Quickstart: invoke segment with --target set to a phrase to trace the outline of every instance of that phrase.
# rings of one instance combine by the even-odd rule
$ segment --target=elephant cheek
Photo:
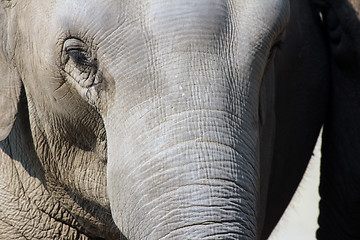
[[[239,119],[234,119],[234,115],[228,112],[211,110],[207,109],[181,112],[173,116],[169,115],[166,121],[156,121],[149,113],[139,117],[134,114],[127,119],[121,119],[110,113],[106,122],[108,141],[108,157],[107,182],[112,214],[115,222],[124,235],[130,239],[142,239],[147,238],[154,239],[183,237],[193,239],[200,239],[215,235],[228,239],[255,239],[258,191],[258,130],[254,125],[245,123]]]

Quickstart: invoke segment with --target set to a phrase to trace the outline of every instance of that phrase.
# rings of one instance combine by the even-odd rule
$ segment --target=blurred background
[[[318,204],[320,199],[318,191],[320,173],[321,139],[319,136],[313,155],[314,154],[308,166],[305,174],[291,202],[283,216],[268,240],[316,240],[315,234],[317,227],[318,229],[317,219],[319,211],[318,208]]]

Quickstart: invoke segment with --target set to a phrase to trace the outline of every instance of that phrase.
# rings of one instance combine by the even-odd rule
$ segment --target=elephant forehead
[[[149,3],[143,14],[144,16],[145,27],[151,32],[156,35],[166,35],[166,29],[170,30],[171,34],[188,36],[189,34],[208,34],[209,36],[221,34],[222,29],[228,20],[229,16],[229,10],[226,2],[217,0],[203,0],[199,1],[168,1],[165,3],[152,1],[148,1]]]
[[[205,52],[216,51],[220,48],[232,49],[230,54],[236,56],[240,53],[243,59],[246,52],[252,58],[255,52],[261,52],[266,55],[265,50],[269,48],[275,38],[284,28],[288,19],[289,11],[288,0],[275,0],[271,1],[255,0],[240,0],[236,1],[214,0],[200,0],[196,1],[184,0],[159,1],[151,0],[120,1],[108,0],[104,1],[92,0],[84,2],[66,0],[64,1],[57,1],[51,16],[65,35],[89,38],[99,44],[102,52],[108,55],[104,57],[109,60],[107,56],[111,54],[117,59],[129,55],[134,60],[134,50],[138,56],[143,56],[152,48],[165,54],[178,51],[193,51],[192,47],[196,46],[196,50]]]
[[[126,5],[125,1],[99,1],[95,0],[83,1],[77,1],[66,0],[62,1],[56,1],[56,2],[53,8],[52,18],[55,24],[62,29],[69,31],[70,34],[74,32],[78,33],[84,32],[82,33],[88,32],[93,35],[97,32],[111,30],[113,31],[127,19],[129,19],[129,15],[132,11],[128,11],[129,6]]]
[[[177,0],[165,1],[146,0],[144,1],[121,1],[107,0],[103,1],[95,0],[90,0],[85,2],[65,0],[66,1],[56,1],[51,14],[64,28],[71,29],[78,31],[97,33],[100,37],[105,32],[111,33],[124,26],[130,25],[134,28],[135,25],[148,29],[156,30],[173,26],[178,26],[177,34],[181,34],[183,30],[187,31],[190,27],[195,31],[199,31],[199,29],[204,29],[210,33],[216,34],[223,29],[225,23],[232,23],[228,29],[237,28],[241,25],[247,25],[254,29],[269,29],[274,32],[274,28],[284,24],[288,17],[288,0],[263,1],[257,0],[250,1],[248,0],[232,1],[224,0],[215,0],[181,1]]]

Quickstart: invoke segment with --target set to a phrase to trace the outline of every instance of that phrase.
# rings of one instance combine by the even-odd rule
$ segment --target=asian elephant
[[[117,1],[113,0],[63,1],[2,0],[0,11],[0,110],[0,233],[2,239],[260,239],[263,226],[265,232],[275,223],[305,167],[309,158],[323,119],[323,109],[318,113],[316,109],[326,106],[327,84],[321,91],[320,100],[315,103],[311,100],[318,91],[328,69],[324,60],[327,51],[319,50],[321,57],[313,54],[311,46],[321,47],[322,38],[316,34],[318,26],[311,17],[303,29],[298,18],[291,17],[289,41],[272,65],[275,53],[284,37],[290,12],[296,16],[303,12],[313,17],[307,1],[274,0],[270,1],[254,0],[173,0],[165,1],[145,0]],[[282,166],[292,154],[300,152],[298,158],[290,168],[297,173],[289,177]],[[278,183],[282,177],[289,178],[284,198],[278,206],[272,197],[284,192]],[[307,31],[314,31],[314,42],[299,42]],[[307,110],[316,115],[309,117],[305,114]],[[296,143],[300,138],[307,146]],[[295,71],[287,70],[287,62]],[[294,133],[294,140],[288,137]]]
[[[360,239],[360,157],[360,110],[360,81],[360,2],[356,0],[317,0],[316,2],[323,18],[324,32],[330,54],[331,78],[331,96],[329,112],[324,125],[321,170],[320,194],[321,198],[320,204],[319,229],[317,233],[318,239]]]
[[[271,165],[271,170],[267,195],[265,219],[262,238],[267,239],[288,205],[300,182],[305,171],[321,128],[325,121],[329,112],[330,84],[330,55],[327,45],[327,39],[324,33],[318,7],[313,0],[300,1],[290,0],[291,14],[289,23],[283,43],[275,58],[276,98],[275,110],[276,114],[276,133],[273,159]]]

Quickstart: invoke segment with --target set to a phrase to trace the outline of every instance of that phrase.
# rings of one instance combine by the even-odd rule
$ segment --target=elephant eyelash
[[[80,39],[76,38],[69,38],[64,41],[63,46],[63,50],[65,58],[64,59],[64,64],[67,64],[67,61],[71,59],[74,64],[78,67],[83,68],[92,67],[96,68],[97,66],[97,59],[93,57],[92,52],[89,47],[85,42]]]
[[[89,61],[85,53],[82,51],[78,49],[70,49],[72,50],[68,50],[67,53],[72,60],[77,63],[85,65],[90,65],[91,63],[91,61]]]
[[[96,58],[92,59],[90,58],[88,53],[81,49],[75,48],[74,49],[70,49],[66,50],[66,52],[70,59],[76,64],[83,67],[97,67],[97,60]]]

